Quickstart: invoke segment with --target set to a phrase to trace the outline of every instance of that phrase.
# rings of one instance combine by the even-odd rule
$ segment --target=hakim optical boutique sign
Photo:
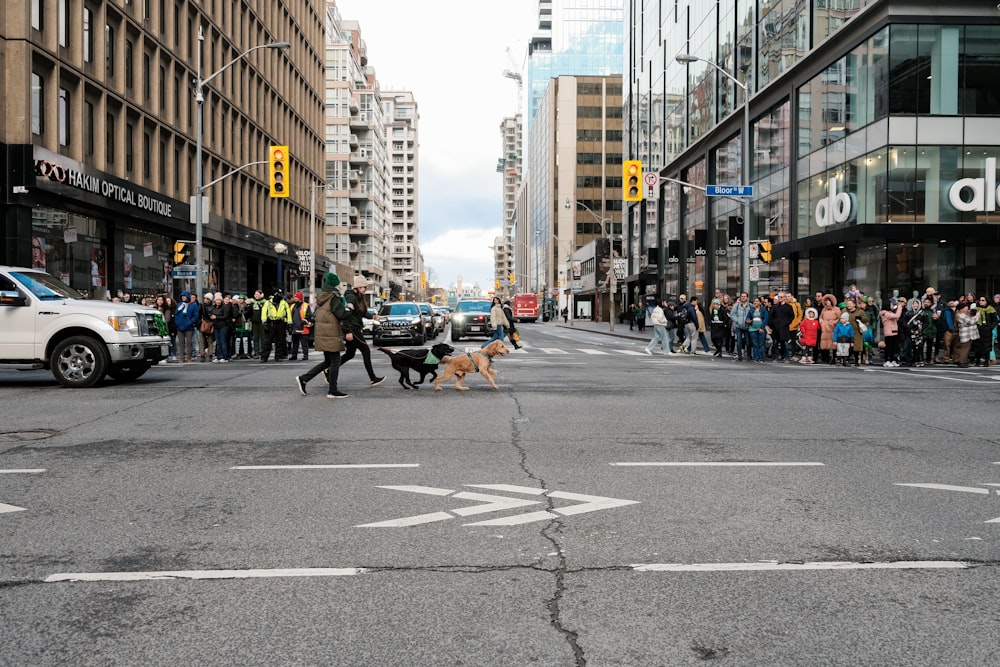
[[[66,157],[36,146],[33,149],[33,188],[90,204],[127,216],[158,222],[187,222],[189,218],[189,205],[97,170]]]

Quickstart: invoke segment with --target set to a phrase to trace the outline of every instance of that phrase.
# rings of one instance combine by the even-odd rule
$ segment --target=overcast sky
[[[414,93],[419,113],[419,243],[434,286],[449,287],[461,276],[465,286],[476,282],[486,291],[493,288],[494,272],[491,245],[502,232],[502,177],[495,168],[502,151],[499,127],[503,118],[517,112],[517,85],[501,73],[513,67],[505,49],[512,48],[518,69],[522,67],[528,42],[537,24],[537,0],[335,0],[342,19],[358,21],[369,59],[383,90],[408,90]]]

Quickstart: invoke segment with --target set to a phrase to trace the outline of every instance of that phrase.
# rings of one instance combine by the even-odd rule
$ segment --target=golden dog
[[[481,374],[494,389],[499,389],[494,380],[496,373],[491,367],[492,358],[496,356],[506,356],[509,352],[508,348],[500,340],[496,340],[478,351],[442,357],[442,363],[446,365],[443,372],[434,382],[434,391],[441,391],[440,384],[455,376],[455,390],[467,391],[470,389],[462,384],[465,375],[477,372]]]

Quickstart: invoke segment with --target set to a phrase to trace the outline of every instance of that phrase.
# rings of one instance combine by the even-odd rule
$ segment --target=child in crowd
[[[818,312],[813,306],[806,309],[804,318],[800,323],[799,327],[800,337],[799,342],[803,349],[803,353],[799,363],[806,364],[812,364],[816,362],[821,325],[818,319]]]
[[[843,366],[848,366],[850,357],[852,353],[852,346],[855,332],[850,323],[850,317],[849,313],[845,312],[840,315],[839,323],[835,326],[833,333],[834,340],[836,343],[836,360]]]

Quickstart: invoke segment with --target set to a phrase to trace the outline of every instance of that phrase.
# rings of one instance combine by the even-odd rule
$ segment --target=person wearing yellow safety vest
[[[270,300],[265,303],[261,311],[261,317],[265,330],[265,341],[261,356],[260,363],[267,363],[273,345],[275,352],[275,362],[283,361],[287,358],[286,337],[286,329],[292,320],[290,307],[283,297],[283,292],[279,289],[272,296]]]

